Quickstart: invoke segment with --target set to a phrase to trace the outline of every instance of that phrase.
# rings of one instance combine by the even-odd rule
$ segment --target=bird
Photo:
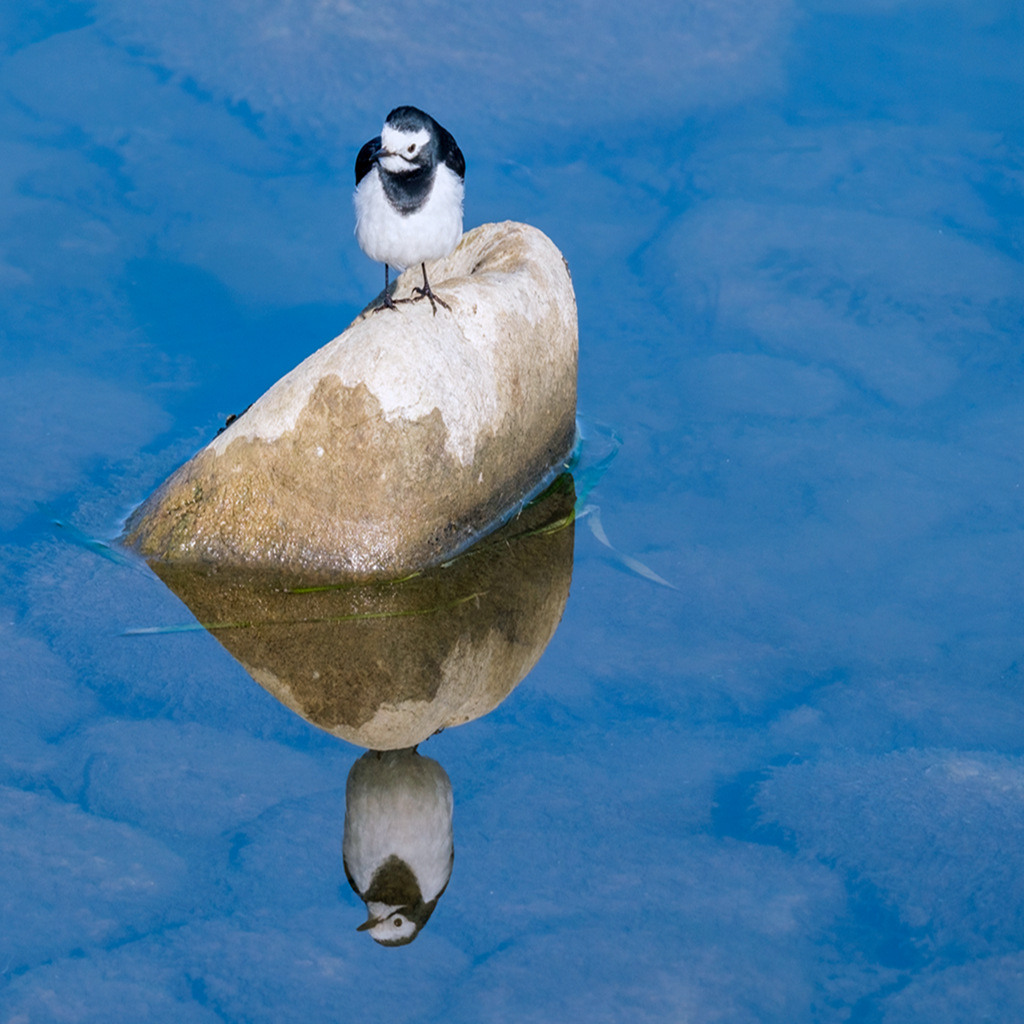
[[[414,106],[400,106],[389,112],[380,135],[363,144],[356,158],[354,199],[357,243],[368,258],[385,264],[384,302],[374,310],[398,308],[389,294],[389,267],[404,269],[420,264],[423,272],[423,287],[414,289],[416,299],[428,298],[435,316],[438,303],[450,311],[450,306],[431,290],[424,262],[445,257],[453,251],[462,236],[465,159],[453,136],[429,115]]]
[[[397,946],[412,943],[431,916],[450,879],[454,857],[451,782],[436,760],[421,756],[414,747],[393,751],[368,751],[354,763],[347,781],[343,849],[344,870],[350,886],[366,905],[368,917],[356,930],[365,931],[382,946]]]

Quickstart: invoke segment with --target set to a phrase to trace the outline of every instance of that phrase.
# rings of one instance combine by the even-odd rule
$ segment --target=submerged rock
[[[313,585],[273,570],[155,562],[155,571],[256,681],[287,706],[318,727],[357,745],[381,751],[412,747],[444,728],[460,725],[490,712],[512,691],[540,658],[559,624],[569,594],[573,560],[575,494],[571,475],[564,474],[540,497],[500,529],[445,565],[432,568],[403,581]]]
[[[433,312],[429,301],[402,303],[397,311],[363,312],[344,333],[287,374],[190,461],[176,471],[128,520],[124,541],[150,560],[255,567],[366,578],[393,578],[448,558],[501,521],[560,471],[571,450],[575,426],[577,331],[575,299],[566,263],[553,243],[535,227],[509,222],[482,226],[466,234],[451,257],[427,265],[432,286],[452,309]],[[400,277],[394,298],[408,298],[421,278],[418,267]]]

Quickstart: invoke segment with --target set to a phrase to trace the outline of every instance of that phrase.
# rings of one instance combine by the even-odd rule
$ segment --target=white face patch
[[[383,159],[388,160],[400,157],[405,162],[411,162],[429,142],[430,136],[426,129],[421,129],[415,132],[404,132],[385,125],[381,133],[381,145],[387,156]]]

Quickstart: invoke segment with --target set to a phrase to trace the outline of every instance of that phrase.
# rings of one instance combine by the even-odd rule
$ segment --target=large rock
[[[529,226],[510,222],[484,225],[466,234],[451,257],[427,265],[432,287],[452,308],[433,311],[425,300],[359,316],[347,330],[280,380],[217,438],[171,476],[128,520],[125,542],[151,560],[270,568],[348,576],[394,578],[449,557],[498,523],[559,472],[572,447],[575,423],[577,334],[575,298],[565,260],[547,236]],[[422,278],[417,267],[399,278],[395,299],[407,298]]]

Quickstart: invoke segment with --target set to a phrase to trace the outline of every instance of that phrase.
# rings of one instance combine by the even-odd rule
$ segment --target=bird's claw
[[[400,299],[396,300],[391,297],[391,295],[385,292],[384,298],[379,305],[375,306],[371,312],[375,313],[385,309],[398,310],[398,303],[413,301],[410,299]]]
[[[435,303],[439,304],[451,313],[451,307],[440,297],[435,294],[428,285],[423,288],[417,287],[413,289],[416,297],[405,301],[418,301],[424,298],[430,299],[433,315],[436,315],[437,307]]]

